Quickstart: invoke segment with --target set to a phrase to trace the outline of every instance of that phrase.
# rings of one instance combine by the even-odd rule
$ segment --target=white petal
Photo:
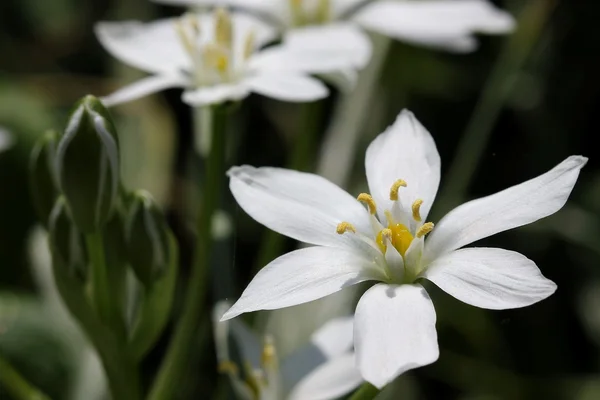
[[[258,222],[275,231],[300,241],[320,245],[337,246],[347,244],[351,247],[356,241],[351,234],[338,235],[336,231],[337,225],[344,221],[351,222],[358,231],[371,235],[371,229],[368,213],[356,199],[334,184],[317,175],[279,168],[242,166],[232,168],[228,171],[231,192],[242,209]]]
[[[360,299],[355,313],[355,349],[357,357],[357,365],[364,379],[380,389],[395,378],[408,370],[433,363],[439,355],[435,325],[436,315],[432,302],[423,287],[419,285],[397,285],[377,284],[368,290]]]
[[[265,71],[257,75],[246,78],[245,83],[252,91],[260,94],[269,97],[284,101],[297,102],[309,102],[321,99],[327,97],[329,92],[326,86],[316,79],[289,72]]]
[[[288,397],[289,400],[326,400],[338,398],[349,392],[361,384],[363,380],[358,370],[355,366],[355,357],[353,353],[349,353],[336,358],[324,364],[313,371],[299,382],[292,390]]]
[[[389,197],[391,187],[396,180],[401,179],[407,181],[407,187],[401,187],[399,193],[400,199],[406,212],[412,215],[411,206],[415,200],[420,199],[424,201],[420,209],[422,218],[426,219],[438,189],[440,177],[440,158],[434,141],[429,133],[410,111],[403,110],[398,117],[394,124],[372,142],[366,152],[365,167],[370,191],[376,202],[380,215],[386,209],[391,210],[392,202]]]
[[[355,9],[359,7],[361,3],[364,3],[364,0],[330,0],[332,13],[332,17],[334,20],[343,19],[347,18]]]
[[[278,258],[260,270],[242,294],[241,298],[223,315],[223,320],[230,319],[243,313],[261,310],[271,310],[309,302],[336,292],[346,287],[368,280],[380,278],[377,272],[371,269],[372,261],[364,258],[363,254],[345,249],[341,249],[317,246],[301,249],[286,254]]]
[[[193,107],[196,107],[215,104],[221,104],[227,101],[238,101],[249,95],[249,88],[242,84],[220,84],[215,86],[202,87],[195,89],[185,91],[182,96],[182,101]]]
[[[351,315],[347,317],[341,317],[333,319],[325,324],[311,336],[311,343],[315,345],[327,358],[332,358],[340,355],[350,350],[353,345],[353,333],[354,319]]]
[[[510,309],[528,306],[546,298],[555,292],[557,286],[552,282],[544,277],[534,262],[519,253],[502,249],[492,248],[468,248],[455,251],[447,254],[434,261],[424,272],[423,277],[427,278],[449,294],[466,303],[478,307],[490,309]]]
[[[353,317],[339,317],[329,321],[319,328],[311,337],[309,343],[303,346],[288,356],[284,358],[281,368],[281,372],[286,388],[290,389],[319,366],[334,358],[339,357],[349,352],[353,346]],[[298,329],[296,324],[295,328]]]
[[[139,80],[120,89],[102,98],[101,99],[105,105],[109,107],[138,99],[143,97],[169,88],[178,87],[186,87],[189,83],[188,79],[182,75],[154,75]]]
[[[409,42],[429,46],[445,48],[457,51],[469,51],[475,47],[475,42],[471,35],[476,32],[480,32],[492,34],[501,34],[510,32],[514,29],[515,23],[514,18],[509,14],[495,7],[489,2],[485,0],[456,0],[452,1],[434,0],[398,2],[392,1],[380,1],[371,3],[359,11],[354,19],[366,27],[380,33]]]
[[[176,19],[162,19],[154,22],[144,23],[137,21],[111,22],[98,22],[95,27],[95,33],[102,46],[115,57],[127,64],[145,71],[156,73],[170,73],[191,69],[191,60],[186,53],[176,32],[175,27]]]
[[[444,216],[429,235],[425,243],[425,263],[427,264],[440,255],[464,246],[475,241],[506,230],[525,225],[552,214],[561,209],[567,200],[575,184],[581,169],[587,162],[587,158],[579,156],[571,156],[548,172],[535,178],[492,195],[468,202],[454,209]]]

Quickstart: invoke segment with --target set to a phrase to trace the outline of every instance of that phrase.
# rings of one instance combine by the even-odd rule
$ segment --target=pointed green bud
[[[43,136],[39,138],[35,144],[31,153],[29,167],[29,174],[30,191],[32,198],[34,207],[40,221],[46,226],[48,225],[48,219],[58,196],[55,164],[59,135],[57,131],[47,131]]]
[[[115,128],[109,113],[99,100],[92,96],[85,96],[76,106],[58,146],[57,155],[57,169],[59,184],[68,204],[75,223],[83,233],[98,232],[111,216],[119,191],[119,163],[118,140]]]
[[[56,261],[63,267],[68,269],[69,274],[77,278],[82,282],[86,281],[87,273],[87,258],[83,236],[72,221],[65,199],[62,195],[57,200],[53,208],[49,218],[49,229],[50,245]]]
[[[129,262],[137,277],[144,285],[149,286],[167,270],[171,256],[169,240],[170,230],[163,215],[149,193],[141,190],[132,195],[125,223],[125,240]]]

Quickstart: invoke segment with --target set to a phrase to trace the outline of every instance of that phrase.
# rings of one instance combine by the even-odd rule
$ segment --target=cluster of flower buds
[[[68,279],[71,283],[63,287],[78,286],[77,290],[87,293],[101,320],[119,333],[125,333],[126,270],[130,267],[145,290],[145,301],[151,301],[152,292],[159,292],[162,298],[174,289],[174,276],[177,266],[177,248],[164,216],[150,194],[140,191],[129,193],[123,189],[120,179],[119,141],[115,126],[108,111],[98,99],[87,95],[77,103],[71,113],[66,128],[62,134],[52,131],[45,133],[34,146],[30,160],[30,183],[34,206],[40,220],[48,230],[55,272],[58,267],[61,273],[54,275],[58,279]],[[138,316],[137,324],[144,324]],[[144,309],[143,314],[153,314]],[[149,338],[142,338],[145,344]]]

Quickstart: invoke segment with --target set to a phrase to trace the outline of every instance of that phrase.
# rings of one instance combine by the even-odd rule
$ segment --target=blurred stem
[[[54,256],[52,265],[55,282],[62,299],[71,314],[75,317],[95,348],[103,364],[110,387],[113,400],[137,400],[139,396],[139,385],[137,371],[122,341],[98,319],[97,315],[89,305],[79,280],[70,274],[68,267],[62,264],[58,258]]]
[[[314,161],[314,155],[316,151],[318,138],[324,110],[324,101],[317,101],[303,105],[302,119],[304,123],[300,131],[295,132],[292,152],[286,164],[286,168],[301,171],[309,171]],[[254,273],[257,272],[280,254],[286,239],[284,236],[268,229],[264,234],[262,239],[255,266]]]
[[[97,313],[102,321],[112,328],[116,327],[114,318],[115,314],[111,302],[109,290],[109,285],[106,266],[102,234],[100,231],[85,235],[86,245],[91,264],[91,291],[92,301]]]
[[[372,36],[373,47],[373,54],[369,64],[360,74],[356,85],[350,93],[343,94],[336,105],[330,125],[325,135],[316,171],[320,175],[340,186],[345,187],[350,176],[355,158],[356,148],[362,131],[368,118],[366,117],[371,111],[371,106],[375,93],[379,87],[378,83],[392,40],[380,35]]]
[[[48,396],[32,385],[16,370],[11,366],[9,362],[0,355],[0,382],[2,385],[10,394],[16,400],[51,400]]]
[[[227,110],[220,106],[212,106],[210,120],[210,134],[212,143],[206,163],[206,171],[203,199],[198,215],[195,252],[189,284],[187,291],[183,312],[177,325],[166,354],[148,398],[152,400],[169,400],[175,398],[175,391],[185,370],[196,336],[199,324],[202,319],[202,306],[208,280],[208,275],[212,241],[211,228],[212,217],[215,212],[225,177],[224,166],[225,162]],[[194,123],[197,130],[201,127],[199,119],[195,118]]]
[[[505,103],[511,94],[515,76],[522,68],[532,50],[540,37],[554,2],[546,0],[530,0],[523,8],[519,15],[517,23],[518,29],[507,41],[503,50],[485,86],[483,91],[456,151],[453,162],[450,167],[441,196],[441,203],[448,209],[462,203],[489,141],[493,127]]]
[[[371,384],[367,382],[362,385],[350,398],[350,400],[367,400],[374,399],[379,393],[381,391]]]

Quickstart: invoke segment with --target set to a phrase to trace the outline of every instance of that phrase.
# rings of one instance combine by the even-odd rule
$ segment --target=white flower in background
[[[276,168],[233,167],[229,172],[231,191],[239,204],[251,217],[274,231],[314,246],[294,251],[275,259],[258,273],[235,304],[223,315],[226,320],[246,312],[281,308],[308,302],[328,295],[360,282],[371,280],[380,281],[364,293],[356,308],[354,337],[357,365],[365,379],[380,388],[405,371],[434,362],[438,357],[435,310],[427,293],[419,283],[421,279],[429,280],[451,295],[468,304],[489,309],[507,309],[527,306],[546,298],[555,291],[557,285],[543,277],[535,263],[518,253],[498,248],[461,248],[482,238],[533,222],[556,212],[564,205],[587,158],[573,155],[547,173],[493,195],[465,203],[451,211],[435,226],[426,220],[437,191],[440,178],[440,158],[431,135],[409,111],[403,111],[395,123],[371,143],[366,154],[366,173],[371,195],[362,192],[356,199],[324,178],[311,174]]]
[[[328,322],[313,334],[309,343],[300,348],[282,360],[278,359],[275,343],[270,335],[260,338],[240,320],[218,322],[230,304],[221,301],[214,309],[214,334],[220,371],[227,374],[239,399],[246,400],[279,400],[283,399],[294,400],[325,400],[338,398],[353,390],[364,381],[355,366],[353,347],[353,317],[336,318]],[[237,346],[243,367],[239,367],[230,355],[229,342],[230,337]]]
[[[473,51],[477,47],[476,33],[497,34],[509,33],[514,29],[515,23],[511,15],[497,8],[487,0],[286,0],[153,0],[160,3],[197,7],[213,5],[230,5],[262,15],[275,22],[285,33],[283,42],[312,49],[327,57],[331,51],[337,53],[354,52],[357,60],[369,61],[370,43],[360,28],[364,28],[409,43],[459,52]],[[347,67],[356,67],[355,63]]]
[[[183,101],[193,106],[216,104],[231,100],[240,100],[252,92],[287,101],[312,101],[327,96],[327,89],[321,82],[306,75],[297,69],[292,70],[279,68],[287,62],[278,59],[285,56],[276,46],[267,50],[267,54],[259,49],[273,39],[275,34],[271,27],[250,16],[236,13],[231,14],[223,9],[217,9],[214,13],[186,14],[182,18],[166,19],[145,23],[136,21],[118,22],[99,22],[95,29],[99,42],[115,57],[127,64],[153,74],[102,99],[108,106],[125,102],[172,87],[184,87]]]
[[[9,131],[4,128],[0,125],[0,152],[4,151],[10,148],[13,144],[13,140],[12,136]]]

